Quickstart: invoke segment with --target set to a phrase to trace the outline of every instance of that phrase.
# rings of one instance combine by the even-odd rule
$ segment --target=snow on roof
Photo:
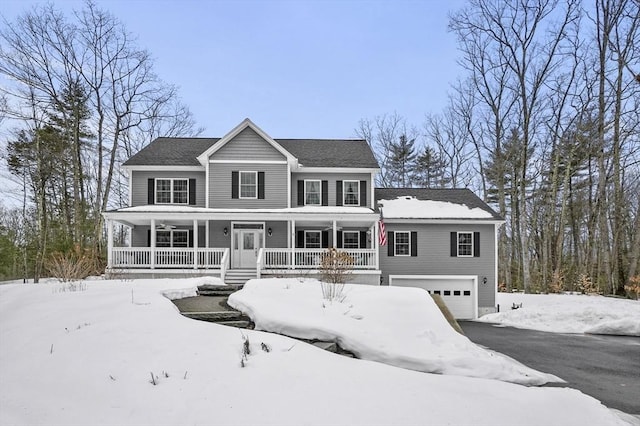
[[[492,219],[493,215],[489,212],[480,208],[470,208],[466,205],[442,201],[424,200],[420,200],[412,196],[401,196],[391,200],[379,200],[384,219],[400,218],[423,219],[451,219],[455,218],[476,219]]]

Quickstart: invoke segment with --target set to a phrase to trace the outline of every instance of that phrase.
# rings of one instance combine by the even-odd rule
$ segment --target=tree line
[[[453,85],[446,108],[440,113],[427,115],[420,128],[395,113],[361,120],[355,132],[373,147],[383,170],[377,183],[383,186],[471,187],[506,219],[499,236],[499,285],[504,289],[535,291],[578,290],[625,294],[625,285],[640,282],[640,16],[640,3],[633,0],[518,0],[514,1],[470,0],[464,8],[449,15],[449,29],[457,38],[463,76]]]
[[[46,273],[46,263],[53,253],[75,252],[76,256],[94,258],[96,273],[100,270],[103,258],[104,227],[101,211],[126,205],[128,184],[118,165],[157,136],[189,136],[200,133],[189,109],[178,100],[176,87],[164,82],[155,74],[151,54],[138,46],[135,39],[115,16],[90,1],[70,16],[65,16],[51,4],[36,7],[24,13],[13,22],[3,21],[0,31],[0,119],[7,125],[17,123],[3,143],[3,155],[9,174],[3,177],[22,189],[22,200],[12,200],[23,208],[0,208],[0,246],[4,250],[0,264],[0,277],[34,277],[36,281]]]

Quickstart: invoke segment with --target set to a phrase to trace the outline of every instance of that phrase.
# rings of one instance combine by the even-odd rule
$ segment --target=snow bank
[[[470,208],[463,204],[457,204],[449,202],[426,200],[420,200],[411,196],[404,196],[391,200],[380,200],[379,202],[382,206],[383,215],[385,219],[398,218],[440,219],[447,218],[489,219],[493,218],[492,214],[480,208]]]
[[[231,295],[228,302],[233,307],[249,315],[256,325],[256,329],[274,332],[294,337],[338,342],[341,347],[354,353],[360,358],[418,371],[473,377],[495,379],[517,383],[535,385],[562,380],[552,375],[542,373],[492,352],[482,349],[463,336],[454,331],[446,321],[428,293],[421,289],[396,287],[378,287],[359,285],[346,285],[345,289],[347,296],[343,303],[322,301],[320,281],[309,279],[302,282],[294,278],[250,280],[242,290]]]
[[[497,300],[502,312],[482,316],[478,321],[501,324],[514,327],[561,333],[584,333],[640,336],[640,301],[613,298],[600,296],[556,294],[540,295],[516,293],[498,293]],[[522,303],[522,308],[511,310],[513,303],[518,304]]]
[[[183,317],[162,293],[190,293],[198,283],[197,279],[183,280],[86,281],[86,291],[68,292],[59,285],[0,285],[0,424],[17,426],[41,424],[60,425],[243,425],[387,425],[462,424],[485,425],[508,424],[513,426],[551,424],[574,425],[594,424],[619,425],[627,424],[596,400],[575,390],[558,388],[530,388],[498,381],[419,373],[382,364],[338,356],[283,336],[249,330],[245,331]],[[251,351],[244,368],[240,367],[242,333],[249,338]],[[261,350],[261,342],[268,346],[269,352]],[[157,385],[150,383],[152,372]]]

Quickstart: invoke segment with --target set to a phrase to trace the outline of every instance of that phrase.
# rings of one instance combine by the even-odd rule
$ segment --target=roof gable
[[[198,155],[197,159],[200,164],[205,165],[209,159],[216,151],[220,150],[244,130],[248,128],[252,129],[258,135],[290,161],[294,162],[296,158],[250,120],[249,118],[245,118],[244,120],[222,138],[215,144],[211,146],[205,151]]]

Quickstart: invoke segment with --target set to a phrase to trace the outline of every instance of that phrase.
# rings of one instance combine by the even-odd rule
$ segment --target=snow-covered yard
[[[198,279],[173,280],[87,281],[85,291],[65,291],[63,284],[0,285],[0,425],[109,425],[308,424],[401,425],[418,424],[507,424],[511,425],[570,424],[622,425],[626,423],[596,400],[572,389],[527,387],[501,381],[442,374],[428,374],[370,361],[345,358],[280,335],[255,331],[246,331],[184,318],[163,294],[179,297],[194,295]],[[356,297],[356,292],[349,292],[350,314],[335,306],[321,308],[334,320],[340,315],[365,329],[380,325],[384,318],[376,319],[374,292]],[[430,345],[416,344],[406,351],[440,350],[442,368],[461,368],[450,364],[471,362],[460,355],[447,362],[450,351],[465,351],[464,346],[439,337],[440,325],[424,329]],[[281,315],[300,322],[305,319],[303,303],[299,300]],[[413,312],[414,295],[389,299],[396,309]],[[251,351],[243,369],[241,365],[243,334],[249,338]],[[392,343],[406,344],[405,336]],[[319,288],[314,301],[321,303]],[[368,340],[356,335],[353,342]],[[151,384],[152,373],[157,384]]]
[[[501,312],[480,317],[479,321],[494,323],[521,328],[533,329],[542,331],[562,333],[583,333],[640,336],[640,301],[621,299],[592,295],[551,294],[543,295],[515,293],[498,293],[497,302],[501,308]],[[516,309],[511,309],[514,304],[523,307]]]

